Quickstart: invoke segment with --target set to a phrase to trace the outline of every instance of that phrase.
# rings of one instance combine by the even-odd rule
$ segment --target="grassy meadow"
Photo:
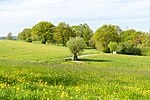
[[[86,49],[82,54],[96,54],[94,55],[88,56],[80,58],[80,61],[75,62],[71,61],[65,61],[63,58],[71,57],[71,54],[67,47],[58,46],[52,45],[45,45],[34,43],[29,43],[18,41],[11,41],[1,40],[0,43],[0,100],[150,100],[150,57],[146,56],[135,56],[121,55],[105,54],[93,49]]]

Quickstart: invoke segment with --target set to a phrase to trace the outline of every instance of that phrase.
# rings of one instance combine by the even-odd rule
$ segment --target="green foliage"
[[[13,33],[9,32],[6,38],[8,40],[12,40],[13,38],[12,39],[12,34]]]
[[[110,42],[108,45],[108,46],[110,49],[111,53],[114,51],[118,50],[117,49],[118,44],[115,42]]]
[[[25,41],[29,38],[31,38],[31,31],[33,31],[29,28],[25,28],[23,31],[18,34],[18,36],[17,36],[19,40],[24,40]]]
[[[138,48],[142,49],[141,50],[141,55],[146,56],[150,56],[150,47],[143,45],[138,45]]]
[[[93,34],[93,33],[92,29],[87,25],[89,24],[83,23],[85,24],[81,24],[76,26],[72,26],[73,30],[75,33],[77,37],[82,37],[84,40],[87,46],[88,45],[89,47],[90,40]]]
[[[28,42],[32,42],[32,39],[30,38],[28,38],[24,41]]]
[[[130,42],[131,40],[135,47],[136,46],[139,44],[142,44],[142,41],[144,33],[143,32],[139,32],[133,29],[129,29],[131,30],[127,30],[120,33],[121,42],[125,42],[130,40]]]
[[[55,42],[54,41],[53,37],[54,35],[54,28],[55,26],[50,22],[42,21],[32,27],[32,36],[33,40],[39,40],[42,42],[40,43],[46,44],[47,40],[48,41],[51,43]]]
[[[67,24],[63,22],[62,22],[58,24],[59,25],[55,27],[54,40],[55,40],[57,44],[63,44],[63,46],[65,46],[67,41],[72,37],[76,36],[75,35],[73,31],[72,30],[72,29],[69,24]]]
[[[103,51],[104,52],[110,52],[109,47],[108,49],[108,45],[111,41],[114,42],[119,42],[120,38],[119,40],[119,33],[121,32],[121,28],[120,30],[119,26],[111,25],[104,25],[97,30],[96,31],[94,35],[94,39],[96,43],[96,46],[100,47]]]
[[[141,55],[141,49],[136,47],[129,47],[131,48],[127,48],[126,53],[126,54],[133,55]]]
[[[96,31],[94,35],[93,36],[93,32],[86,22],[85,24],[75,25],[71,27],[70,26],[70,25],[63,22],[59,23],[58,26],[55,27],[51,22],[42,21],[32,27],[32,29],[27,28],[18,34],[18,39],[28,41],[28,39],[31,43],[32,39],[34,41],[41,41],[42,44],[50,43],[55,44],[61,44],[64,46],[65,46],[67,41],[72,37],[81,37],[83,38],[86,45],[95,48],[99,49],[106,53],[112,52],[114,48],[112,45],[112,47],[110,46],[109,48],[109,43],[111,42],[115,42],[118,44],[117,51],[118,53],[127,54],[140,54],[140,48],[138,48],[138,45],[142,45],[146,47],[150,47],[150,35],[147,33],[139,31],[137,31],[133,29],[122,31],[119,26],[113,25],[104,25],[98,29]],[[11,34],[8,35],[9,39],[12,39]],[[142,53],[142,54],[146,55],[143,53]]]
[[[150,34],[146,33],[143,35],[142,44],[143,45],[146,47],[150,47]]]
[[[85,48],[85,46],[84,39],[80,37],[76,37],[74,38],[70,38],[68,42],[67,43],[67,48],[68,46],[71,52],[74,56],[73,55],[73,60],[77,60],[78,58],[77,59],[77,55],[79,52],[83,52]]]
[[[124,42],[126,43],[120,43],[122,44],[118,45],[117,49],[117,53],[123,54],[136,55],[141,55],[141,49],[133,45],[133,44],[130,40],[128,41]]]
[[[124,43],[120,43],[117,47],[117,53],[122,54],[126,54],[126,50],[127,48]]]
[[[96,48],[96,44],[94,40],[94,37],[92,36],[89,42],[89,46],[94,48],[95,50]]]

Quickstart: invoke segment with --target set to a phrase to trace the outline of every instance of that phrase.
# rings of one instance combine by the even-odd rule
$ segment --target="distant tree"
[[[68,42],[67,43],[67,48],[68,46],[70,50],[73,55],[73,60],[78,60],[77,54],[80,52],[83,52],[85,47],[84,39],[80,37],[76,37],[74,38],[70,38]]]
[[[72,28],[72,29],[75,34],[76,37],[82,37],[83,39],[83,34],[84,36],[83,31],[80,25],[75,25],[70,27]]]
[[[94,40],[94,37],[92,36],[89,42],[89,46],[94,48],[95,50],[96,48],[96,44]]]
[[[83,23],[85,24],[75,25],[77,26],[72,26],[73,30],[75,33],[77,37],[82,37],[84,40],[87,46],[88,45],[89,45],[90,40],[93,34],[93,33],[92,29],[87,25],[89,24]]]
[[[19,33],[17,37],[18,37],[18,39],[26,41],[26,39],[31,38],[31,31],[33,31],[29,28],[25,28],[22,32]]]
[[[69,24],[67,24],[63,22],[62,22],[58,24],[59,25],[55,27],[54,37],[54,41],[55,40],[57,44],[63,44],[63,46],[65,46],[67,41],[72,37],[75,37],[75,35],[73,31],[72,30],[72,29]]]
[[[98,47],[102,49],[103,51],[103,52],[107,53],[105,52],[110,52],[110,50],[108,46],[108,45],[110,42],[110,41],[114,42],[118,42],[116,43],[120,42],[120,40],[119,35],[122,31],[119,26],[113,25],[103,25],[103,26],[96,30],[95,34],[94,35],[94,39],[97,47],[98,49]]]
[[[11,40],[13,39],[12,34],[13,33],[9,32],[6,38],[6,39]]]
[[[111,53],[114,51],[118,50],[117,49],[118,44],[115,42],[110,42],[108,45],[108,46],[110,49]]]
[[[147,46],[145,47],[150,47],[150,34],[146,33],[145,33],[142,38],[142,45]]]
[[[32,38],[35,38],[33,39],[38,40],[42,42],[42,44],[46,44],[46,42],[53,42],[54,40],[53,41],[54,32],[54,28],[55,26],[50,22],[42,21],[32,27],[32,31],[31,35],[32,33]]]
[[[138,44],[142,44],[142,40],[144,33],[140,31],[137,31],[133,29],[129,29],[131,30],[122,31],[124,32],[120,33],[121,42],[123,43],[124,42],[131,40],[136,47]]]
[[[132,55],[141,55],[141,49],[139,47],[135,46],[133,42],[131,41],[133,40],[127,40],[129,41],[125,41],[125,42],[118,45],[117,49],[117,53],[125,54]]]

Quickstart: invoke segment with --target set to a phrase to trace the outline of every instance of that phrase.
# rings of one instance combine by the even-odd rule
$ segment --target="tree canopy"
[[[17,37],[18,37],[18,39],[22,40],[26,40],[27,38],[31,38],[31,31],[33,31],[29,28],[25,28],[22,32],[19,33]]]
[[[35,39],[39,40],[44,44],[46,44],[46,42],[53,42],[54,31],[54,27],[56,27],[50,22],[42,21],[32,27],[32,37]]]
[[[93,34],[93,33],[92,29],[88,26],[89,25],[85,23],[83,24],[72,26],[74,33],[75,31],[76,36],[81,37],[83,38],[87,46],[88,45],[89,45],[90,40]]]
[[[65,46],[67,41],[72,37],[75,37],[75,35],[72,30],[72,29],[69,24],[67,24],[63,22],[62,22],[58,24],[59,25],[55,27],[54,35],[54,39],[58,45],[60,43],[64,45],[62,46]]]
[[[96,46],[100,47],[104,52],[110,52],[108,45],[110,41],[111,43],[111,41],[114,42],[119,42],[120,40],[119,35],[121,32],[122,31],[119,26],[113,25],[104,25],[97,30],[96,31],[94,35],[94,39],[96,43]]]
[[[78,59],[77,55],[79,52],[83,52],[85,47],[84,39],[80,37],[76,37],[74,38],[70,38],[68,42],[67,43],[67,48],[68,46],[70,50],[73,55],[73,60],[77,60]]]

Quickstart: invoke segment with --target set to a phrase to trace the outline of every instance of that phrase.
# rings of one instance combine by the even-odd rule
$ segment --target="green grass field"
[[[29,43],[17,41],[0,41],[0,100],[46,100],[150,100],[150,57],[146,56],[137,56],[119,55],[105,54],[93,49],[88,49],[82,54],[90,54],[97,53],[94,55],[80,58],[80,61],[76,62],[63,60],[62,58],[70,57],[71,55],[68,49],[69,48],[51,45],[45,45],[33,43]]]

